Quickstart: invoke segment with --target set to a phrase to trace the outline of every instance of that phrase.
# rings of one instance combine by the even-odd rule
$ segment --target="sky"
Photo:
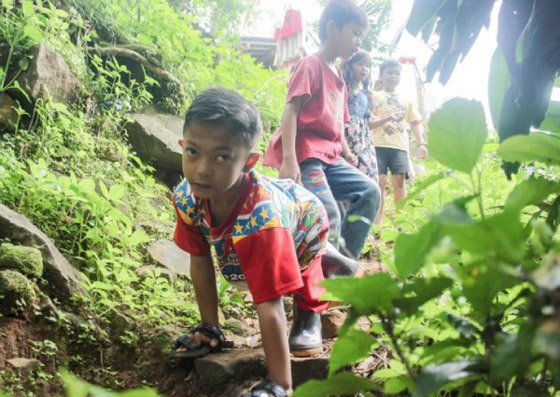
[[[426,84],[426,100],[429,110],[433,110],[442,104],[447,99],[458,96],[481,101],[487,110],[488,74],[491,57],[496,47],[496,22],[498,6],[494,8],[490,30],[483,29],[475,44],[464,61],[457,66],[449,82],[444,86],[438,83],[432,83]],[[275,28],[281,24],[285,10],[290,7],[301,10],[305,25],[318,20],[322,8],[318,4],[316,0],[260,0],[257,6],[262,15],[255,25],[248,29],[247,34],[272,37]],[[413,37],[405,31],[391,56],[398,59],[401,55],[413,55],[423,76],[425,68],[432,51],[420,38]],[[390,26],[381,34],[381,40],[385,43],[391,43],[400,27],[406,23],[414,0],[394,0]],[[405,65],[403,69],[401,87],[403,94],[411,99],[415,99],[415,82],[412,67]]]

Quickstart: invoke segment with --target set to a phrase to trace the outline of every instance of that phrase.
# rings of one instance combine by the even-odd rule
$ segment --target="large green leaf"
[[[504,57],[500,49],[497,47],[493,55],[490,67],[488,83],[488,94],[489,106],[493,124],[496,129],[498,128],[501,111],[506,92],[511,82],[510,80],[508,68]]]
[[[522,259],[526,251],[525,244],[525,236],[522,224],[519,219],[519,212],[507,211],[471,224],[446,224],[442,227],[450,235],[457,246],[468,251],[479,254],[493,254],[502,259],[510,263],[516,263]]]
[[[512,378],[517,375],[522,376],[524,371],[527,369],[531,360],[531,353],[535,328],[531,325],[524,324],[520,329],[518,334],[498,334],[496,344],[490,359],[490,379],[493,384],[498,385],[502,382]]]
[[[434,19],[434,17],[443,5],[445,1],[437,0],[415,0],[409,19],[407,22],[406,28],[411,35],[416,36],[424,26]]]
[[[360,314],[370,314],[389,309],[392,307],[392,300],[400,295],[399,289],[396,283],[388,273],[379,273],[371,276],[360,278],[342,278],[325,280],[322,284],[328,291],[321,298],[327,300],[342,301],[351,304]]]
[[[550,194],[560,192],[560,183],[540,178],[541,179],[532,178],[522,182],[516,186],[509,195],[506,201],[506,209],[515,211],[519,211],[525,207],[525,206],[538,204],[545,200]]]
[[[325,380],[312,380],[307,382],[295,390],[293,397],[319,397],[345,395],[352,395],[364,391],[373,390],[378,388],[378,385],[371,380],[356,376],[350,372],[344,372],[335,375]]]
[[[551,101],[548,108],[545,119],[539,128],[543,130],[550,131],[559,135],[560,131],[560,101]]]
[[[433,221],[424,225],[417,233],[411,234],[402,233],[397,237],[395,245],[395,265],[397,274],[400,279],[404,279],[417,271],[424,265],[426,256],[430,251],[441,239],[443,235],[439,223]]]
[[[406,297],[395,299],[394,304],[406,313],[410,314],[414,314],[419,307],[428,301],[440,295],[445,290],[451,286],[453,282],[450,278],[440,277],[438,278],[432,278],[428,279],[424,278],[417,278],[410,284],[405,285],[403,289],[403,294]]]
[[[539,132],[535,132],[528,135],[517,135],[507,139],[501,144],[498,150],[498,154],[506,161],[517,161],[521,162],[530,161],[539,161],[550,164],[560,165],[560,136],[552,134],[548,134]]]
[[[416,384],[416,387],[413,396],[416,397],[427,397],[438,391],[445,384],[452,381],[478,375],[482,372],[480,362],[476,360],[467,359],[461,361],[429,366],[422,370]]]
[[[329,376],[331,376],[337,372],[342,367],[356,363],[368,356],[374,346],[377,342],[372,336],[362,331],[351,329],[345,334],[339,337],[333,345],[331,355],[329,361]]]
[[[430,155],[443,165],[468,174],[472,171],[479,157],[487,135],[487,129],[483,107],[480,102],[468,100],[461,98],[454,98],[444,103],[442,107],[434,113],[429,123],[428,134],[428,151]]]
[[[494,268],[489,268],[481,266],[472,266],[467,268],[462,269],[465,273],[463,281],[463,293],[475,311],[485,316],[489,315],[492,310],[492,304],[495,297],[498,293],[506,288],[511,287],[519,283],[519,280]]]

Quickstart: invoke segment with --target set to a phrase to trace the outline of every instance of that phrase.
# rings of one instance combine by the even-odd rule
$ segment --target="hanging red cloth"
[[[285,14],[284,21],[282,27],[275,30],[274,37],[277,43],[274,64],[276,68],[289,67],[297,62],[304,55],[303,42],[303,28],[301,12],[298,10],[292,9],[288,9]]]

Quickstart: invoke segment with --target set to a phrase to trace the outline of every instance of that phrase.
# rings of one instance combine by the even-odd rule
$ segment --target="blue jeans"
[[[325,206],[329,219],[329,239],[340,251],[348,256],[358,259],[360,256],[371,227],[379,209],[381,196],[379,187],[377,183],[357,169],[348,164],[344,159],[332,164],[327,164],[320,160],[313,158],[309,158],[300,164],[301,173],[303,185],[320,199]],[[347,210],[342,218],[337,202],[348,202]]]

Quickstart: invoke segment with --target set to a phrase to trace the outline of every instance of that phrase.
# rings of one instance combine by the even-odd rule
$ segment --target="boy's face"
[[[335,46],[338,57],[345,59],[349,58],[358,51],[365,33],[365,27],[360,25],[357,21],[353,21],[346,24],[339,30],[332,21],[331,41]]]
[[[399,67],[391,67],[384,70],[380,77],[384,89],[390,92],[394,91],[399,84],[400,80],[401,68]]]
[[[258,154],[251,151],[249,146],[241,139],[232,135],[220,127],[210,124],[192,122],[184,132],[184,137],[182,161],[183,172],[190,185],[195,196],[217,202],[236,201],[237,189],[242,182],[244,174],[252,168],[258,159]]]

